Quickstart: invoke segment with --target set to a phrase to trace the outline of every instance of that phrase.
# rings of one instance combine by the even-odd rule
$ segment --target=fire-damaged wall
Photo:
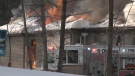
[[[65,40],[65,45],[68,44],[76,45],[74,44],[79,43],[84,43],[84,38],[81,34],[84,32],[86,32],[89,34],[86,37],[86,44],[89,45],[96,44],[103,45],[107,45],[108,41],[108,34],[107,30],[103,29],[102,30],[97,28],[98,29],[86,29],[85,31],[81,29],[67,30],[66,29]],[[9,40],[8,38],[7,45],[6,56],[2,57],[0,57],[0,66],[7,66],[7,62],[8,64],[11,60],[11,67],[23,68],[24,61],[23,60],[23,49],[24,49],[23,45],[25,40],[24,41],[24,36],[21,34],[15,34],[13,35],[9,35],[11,43],[11,53],[10,50]],[[31,45],[31,40],[36,40],[36,44],[35,48],[36,52],[34,57],[36,57],[34,61],[33,59],[33,65],[35,65],[34,62],[36,62],[36,68],[41,68],[42,59],[43,55],[43,45],[42,36],[41,32],[39,33],[29,34],[29,39],[30,43],[29,45]],[[47,31],[47,46],[49,50],[50,48],[48,47],[53,47],[52,50],[57,48],[59,47],[60,35],[60,31],[58,30],[50,30],[52,31]],[[121,36],[122,41],[122,45],[134,45],[135,43],[134,31],[131,30],[133,29],[125,30]],[[114,43],[113,43],[115,47],[115,43],[117,40],[116,35],[121,34],[121,32],[115,32],[113,40]],[[25,54],[26,56],[25,65],[28,69],[29,67],[29,61],[27,60],[28,56],[29,55]]]
[[[7,41],[7,45],[6,56],[2,57],[0,57],[0,66],[8,66],[8,62],[9,64],[11,60],[11,67],[23,68],[24,61],[23,59],[24,53],[23,55],[24,51],[23,53],[24,49],[24,43],[26,40],[24,39],[24,35],[22,34],[11,34],[13,35],[9,35],[10,39],[10,41],[8,37]],[[36,57],[36,59],[34,58],[32,58],[33,62],[32,60],[33,64],[33,66],[35,65],[34,62],[36,62],[36,68],[41,68],[42,59],[43,55],[43,40],[41,32],[37,32],[39,33],[29,34],[29,42],[30,50],[34,50],[32,51],[36,50],[36,52],[35,56],[33,56],[35,54],[32,54],[32,56],[33,57]],[[47,33],[47,46],[49,50],[53,50],[59,47],[60,36],[60,32],[58,31],[50,31],[48,32]],[[70,44],[70,32],[66,31],[65,40],[65,44]],[[25,65],[26,63],[25,67],[29,68],[29,60],[26,47],[27,48],[25,45],[25,51],[26,49],[25,56],[26,60],[25,61]],[[32,43],[32,40],[36,41],[36,46],[34,47]],[[11,43],[11,50],[10,52],[10,47],[9,43]],[[35,43],[34,44],[35,46]]]
[[[11,62],[11,67],[15,67],[20,68],[26,67],[29,68],[29,56],[30,54],[31,55],[32,63],[32,67],[35,68],[40,69],[42,66],[43,59],[42,61],[44,49],[43,48],[43,40],[41,32],[34,32],[36,33],[29,34],[29,42],[30,52],[32,53],[28,54],[26,47],[24,47],[24,42],[27,40],[25,40],[23,35],[21,34],[15,34],[9,35],[10,39],[9,37],[7,43],[7,47],[6,56],[2,57],[0,57],[0,66],[9,66]],[[88,21],[89,21],[90,24],[96,24],[100,22],[104,21],[108,19],[108,8],[109,4],[108,0],[84,0],[80,1],[74,0],[67,0],[69,1],[67,5],[67,17],[66,22],[70,22],[83,18]],[[104,28],[100,27],[102,28],[97,28],[91,29],[93,28],[85,29],[70,29],[65,31],[65,45],[71,44],[72,45],[78,44],[78,43],[83,45],[84,43],[87,45],[107,45],[108,43],[108,28]],[[61,20],[61,16],[62,0],[43,0],[45,1],[44,5],[46,14],[46,24],[52,23]],[[129,12],[130,7],[126,8],[124,7],[128,5],[126,4],[132,3],[132,0],[114,0],[114,20],[116,17],[117,22],[115,23],[125,23],[125,21],[130,22],[134,22],[134,17],[133,15],[128,17],[128,19],[127,19],[126,18],[128,14],[126,12],[130,13]],[[125,29],[126,27],[122,29],[122,31],[115,30],[114,32],[113,41],[113,45],[115,46],[121,42],[123,46],[124,45],[135,45],[135,38],[134,33],[135,35],[134,29],[128,28],[130,29]],[[26,18],[33,17],[38,17],[41,13],[40,0],[24,0],[25,8],[26,12]],[[60,39],[60,30],[49,30],[51,31],[47,31],[47,44],[48,50],[54,50],[58,48],[59,47]],[[11,22],[22,17],[22,11],[21,4],[18,9],[13,9],[12,12],[14,16],[12,17]],[[70,73],[78,73],[74,71],[77,66],[74,66],[73,70],[71,67],[67,66],[65,67],[64,68],[64,72],[68,71],[65,69],[72,69],[68,72]],[[42,23],[41,22],[39,18],[38,24]],[[84,34],[85,32],[86,36],[84,37],[83,33]],[[130,9],[133,11],[134,13],[134,9]],[[26,53],[24,54],[24,48]],[[24,60],[24,55],[25,55],[25,61]],[[8,44],[12,43],[11,44],[11,45]]]

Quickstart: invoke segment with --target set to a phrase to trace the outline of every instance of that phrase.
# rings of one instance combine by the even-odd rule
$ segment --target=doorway
[[[31,61],[32,67],[32,69],[35,69],[36,67],[36,39],[31,39],[29,49],[30,47],[30,55],[28,51],[27,52],[27,62],[29,65],[29,61]],[[29,56],[31,59],[32,60],[29,60]],[[28,65],[27,67],[29,67]]]
[[[31,56],[32,66],[33,69],[36,68],[36,39],[32,39],[31,41],[30,52]]]

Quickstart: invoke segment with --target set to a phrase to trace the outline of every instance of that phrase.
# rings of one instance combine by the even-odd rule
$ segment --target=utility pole
[[[44,0],[40,0],[41,2],[41,13],[42,27],[42,32],[43,44],[44,48],[43,46],[44,51],[43,60],[43,69],[44,71],[48,71],[48,61],[47,48],[47,44],[46,31],[45,18],[45,11],[44,4]]]
[[[66,10],[67,4],[67,0],[62,0],[62,4],[63,2],[62,7],[62,14],[61,25],[60,38],[60,44],[59,57],[58,66],[58,70],[56,71],[61,72],[62,72],[63,62],[63,55],[64,47],[65,37],[64,39],[65,35],[65,29],[66,15]]]
[[[109,0],[109,25],[108,30],[109,28],[108,33],[108,52],[107,65],[107,69],[106,72],[107,70],[107,75],[105,76],[112,76],[112,48],[113,44],[112,46],[113,40],[113,0]]]
[[[24,7],[24,3],[23,2],[25,1],[21,0],[22,6],[22,10],[23,14],[24,24],[25,36],[27,49],[29,57],[30,70],[31,69],[32,71],[32,63],[30,51],[29,42],[28,34],[26,24],[25,11]]]

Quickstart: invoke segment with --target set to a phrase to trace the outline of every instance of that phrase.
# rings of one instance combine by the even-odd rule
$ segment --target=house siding
[[[12,35],[14,36],[10,35],[9,37],[11,38],[11,67],[22,68],[23,68],[23,41],[24,37],[20,34],[18,35]],[[106,31],[98,30],[100,31],[95,31],[87,30],[88,36],[86,36],[86,45],[98,44],[101,45],[107,45],[108,41],[108,32]],[[40,33],[36,33],[38,34],[30,35],[29,36],[29,40],[30,38],[29,42],[32,39],[36,39],[36,64],[37,62],[36,66],[37,68],[41,68],[43,53],[43,43],[42,39],[43,41],[42,34]],[[81,41],[83,45],[84,40],[83,42],[83,37],[81,37],[81,35],[82,31],[80,30],[69,30],[67,31],[66,29],[65,36],[65,44],[71,44],[73,45],[77,43],[80,43],[80,37],[82,38]],[[60,35],[60,31],[48,31],[47,34],[47,42],[48,40],[47,44],[48,48],[50,46],[55,46],[57,48],[59,47]],[[134,45],[135,43],[135,39],[134,41],[135,37],[133,32],[128,30],[124,32],[123,39],[123,45]],[[7,45],[6,43],[7,48],[6,52],[6,56],[0,57],[0,66],[7,66],[7,64],[9,61],[9,53],[10,49],[9,44],[9,39],[7,39]],[[117,33],[114,33],[113,42],[114,42],[113,45],[115,45],[116,39],[116,37]],[[27,61],[26,65],[27,63],[27,68],[29,68],[29,65]],[[65,67],[64,70],[65,72]],[[78,40],[79,38],[79,42]]]

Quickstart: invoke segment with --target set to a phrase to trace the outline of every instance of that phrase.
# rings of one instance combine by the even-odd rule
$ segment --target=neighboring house
[[[86,37],[86,45],[107,45],[108,43],[108,21],[93,25],[89,25],[91,24],[87,21],[83,19],[80,19],[73,22],[67,23],[66,22],[65,40],[65,45],[74,45],[78,43],[83,44],[84,44],[85,36],[84,38],[83,33],[87,33],[88,34]],[[8,25],[9,31],[8,29],[9,33],[7,43],[7,47],[6,56],[2,57],[0,57],[0,66],[7,66],[7,62],[8,64],[10,60],[12,64],[11,65],[12,67],[23,68],[24,61],[23,56],[24,58],[23,50],[25,49],[26,51],[26,47],[24,47],[24,43],[25,41],[23,31],[24,33],[23,21],[18,21],[19,24],[13,23]],[[37,23],[35,22],[39,19],[36,19],[32,17],[32,18],[27,19],[27,25],[29,36],[29,44],[32,54],[33,67],[35,67],[34,61],[35,63],[36,61],[36,68],[41,68],[42,63],[43,51],[43,41],[41,29],[40,25]],[[114,31],[113,43],[114,47],[117,40],[116,36],[119,35],[120,35],[122,41],[122,45],[135,45],[135,38],[134,34],[135,34],[134,26],[127,26],[124,24],[119,24],[121,25],[116,24],[114,30]],[[60,37],[60,21],[54,23],[46,25],[47,33],[47,44],[48,50],[55,49],[59,47]],[[25,63],[27,68],[29,67],[28,56],[27,51],[26,54],[26,59]],[[3,26],[1,26],[0,29],[7,29],[7,26],[5,25]],[[10,47],[10,42],[11,44],[11,48]],[[10,48],[11,50],[10,52]]]

